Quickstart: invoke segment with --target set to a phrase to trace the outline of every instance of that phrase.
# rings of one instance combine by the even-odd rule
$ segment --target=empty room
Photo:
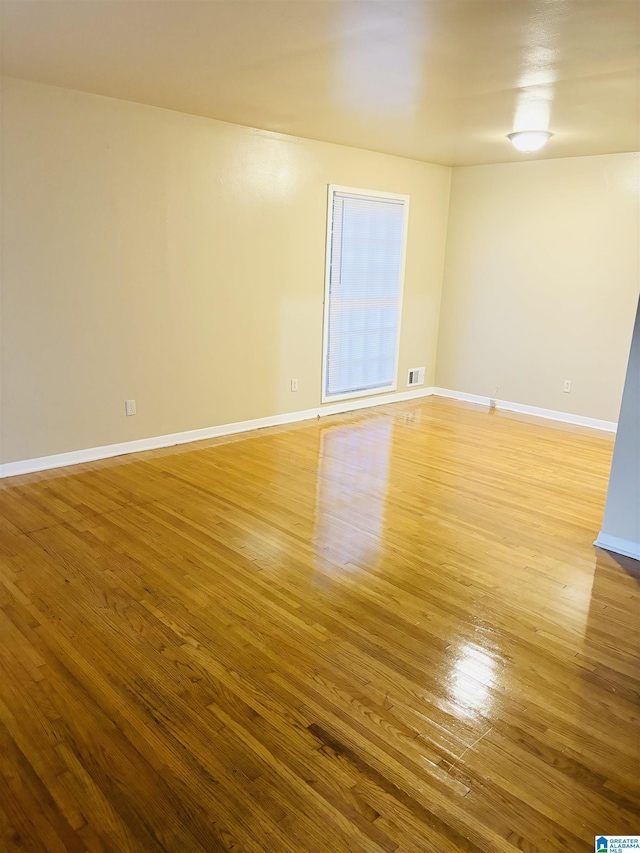
[[[640,4],[635,0],[0,0],[0,853],[591,853],[640,850]]]

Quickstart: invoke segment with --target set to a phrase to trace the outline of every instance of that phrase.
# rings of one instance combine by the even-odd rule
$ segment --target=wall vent
[[[412,386],[423,385],[424,383],[425,368],[423,367],[409,369],[408,373],[407,386]]]

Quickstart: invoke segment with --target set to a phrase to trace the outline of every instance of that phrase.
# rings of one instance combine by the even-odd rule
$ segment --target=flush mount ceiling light
[[[527,153],[533,152],[541,149],[553,135],[547,131],[534,130],[536,131],[524,131],[514,132],[507,135],[514,147],[519,151]]]

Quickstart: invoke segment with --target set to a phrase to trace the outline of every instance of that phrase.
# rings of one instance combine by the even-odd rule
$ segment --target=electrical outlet
[[[563,392],[566,393],[571,393],[572,387],[572,380],[568,379],[565,379],[563,385]]]
[[[290,382],[290,388],[291,392],[297,392],[298,390],[298,382],[297,378],[292,378]]]
[[[132,416],[136,415],[136,399],[125,400],[125,412],[126,416]]]

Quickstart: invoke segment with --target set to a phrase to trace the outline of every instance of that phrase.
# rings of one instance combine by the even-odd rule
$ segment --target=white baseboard
[[[483,396],[437,387],[436,386],[433,390],[434,395],[441,397],[477,404],[489,407],[491,398]]]
[[[625,539],[609,535],[601,531],[593,544],[598,547],[603,549],[609,551],[638,560],[640,560],[640,542]]]
[[[603,431],[613,432],[617,431],[617,423],[558,411],[501,400],[496,400],[496,408],[501,410],[524,414],[574,425],[587,427]],[[489,407],[491,398],[435,387],[433,391],[434,395],[464,401]]]
[[[432,395],[434,390],[431,386],[399,392],[379,395],[372,397],[348,400],[333,404],[323,405],[316,408],[239,422],[141,439],[131,441],[0,464],[0,479],[8,477],[48,470],[134,453],[151,450],[275,426],[289,424],[311,419],[373,407],[395,402],[401,402]]]
[[[316,408],[182,432],[40,457],[0,464],[0,479],[8,477],[48,470],[139,452],[156,449],[239,433],[272,426],[283,425],[321,417],[434,395],[481,405],[489,406],[490,398],[442,388],[425,387],[322,405]],[[546,409],[498,400],[496,408],[606,431],[616,431],[617,423],[589,418]]]

